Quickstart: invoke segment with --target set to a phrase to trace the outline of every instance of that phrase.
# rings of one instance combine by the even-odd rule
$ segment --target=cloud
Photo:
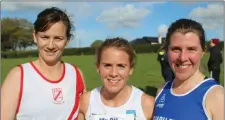
[[[168,26],[164,24],[161,24],[158,28],[158,34],[162,36],[165,36],[167,32],[168,28]]]
[[[105,10],[100,13],[100,17],[99,15],[96,20],[99,22],[101,22],[105,23],[111,28],[125,27],[126,28],[135,28],[140,26],[140,24],[141,20],[145,18],[151,12],[147,9],[143,8],[135,8],[133,5],[129,4],[125,5],[127,6],[122,7],[122,6],[114,8],[108,9]]]
[[[43,0],[38,1],[40,2],[30,1],[23,2],[25,1],[15,2],[2,2],[1,10],[9,12],[16,14],[17,13],[23,13],[25,14],[31,11],[37,13],[38,13],[46,8],[51,7],[58,7],[61,9],[66,10],[69,15],[76,18],[76,19],[88,17],[95,14],[96,16],[104,9],[111,8],[119,5],[121,3],[115,2],[73,2],[69,0],[57,0],[53,2],[47,2]]]
[[[42,1],[36,2],[31,1],[27,2],[2,2],[2,10],[9,12],[15,12],[24,13],[28,13],[30,11],[34,11],[38,13],[43,10],[50,7],[58,7],[63,10],[66,10],[69,15],[73,17],[80,18],[88,16],[90,16],[92,12],[90,4],[86,2],[62,2],[62,0],[58,0],[57,2],[46,2]]]
[[[189,15],[189,16],[191,19],[195,19],[203,24],[204,27],[208,29],[213,30],[219,27],[223,27],[224,25],[224,8],[222,4],[209,4],[208,6],[204,8],[205,7],[200,7],[193,9]]]

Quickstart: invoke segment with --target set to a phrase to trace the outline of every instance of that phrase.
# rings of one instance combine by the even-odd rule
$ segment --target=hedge
[[[1,53],[1,57],[4,58],[16,58],[33,57],[37,57],[38,55],[38,51],[36,50],[31,50],[29,51],[2,51]],[[80,55],[94,55],[96,50],[96,48],[88,47],[84,47],[86,48],[66,48],[63,53],[63,56],[67,56]],[[161,45],[161,44],[147,44],[143,45],[132,45],[133,48],[136,53],[156,53],[159,49]],[[223,50],[223,44],[220,44],[220,45],[222,48]]]

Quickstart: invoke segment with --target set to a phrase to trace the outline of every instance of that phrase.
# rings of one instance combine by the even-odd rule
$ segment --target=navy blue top
[[[171,81],[167,82],[162,90],[156,98],[155,102],[154,111],[154,116],[153,120],[208,120],[208,119],[205,108],[205,102],[204,104],[205,99],[205,95],[206,95],[208,90],[213,86],[218,85],[216,81],[212,78],[207,78],[209,79],[206,79],[200,83],[194,88],[188,92],[184,94],[176,94],[172,92],[173,81]]]

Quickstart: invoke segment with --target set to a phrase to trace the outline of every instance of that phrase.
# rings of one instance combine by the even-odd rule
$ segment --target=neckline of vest
[[[65,70],[66,72],[65,68],[65,64],[62,60],[61,63],[63,66],[63,71],[61,77],[57,80],[51,80],[44,76],[44,74],[42,74],[38,68],[33,64],[33,61],[30,62],[31,65],[38,74],[46,81],[50,83],[58,83],[62,81],[65,75]]]
[[[210,80],[213,80],[209,78],[208,78],[206,79],[205,79],[200,82],[194,87],[188,91],[182,94],[177,94],[173,92],[173,88],[174,82],[173,80],[170,87],[170,93],[175,96],[185,96],[189,94],[199,87],[200,85]]]
[[[132,87],[132,90],[128,100],[123,104],[119,106],[115,107],[108,106],[104,104],[101,98],[100,91],[102,87],[99,87],[99,91],[98,98],[100,102],[100,104],[101,104],[107,109],[116,109],[125,107],[128,103],[129,104],[132,99],[133,98],[135,89],[134,86],[130,86]]]

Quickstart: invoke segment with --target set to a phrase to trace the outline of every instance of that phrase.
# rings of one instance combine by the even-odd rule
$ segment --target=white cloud
[[[193,9],[191,13],[190,12],[189,16],[191,19],[195,19],[202,23],[205,28],[210,29],[212,30],[217,28],[219,27],[223,27],[224,25],[224,9],[223,4],[209,4],[208,6],[204,8],[205,7],[200,7]]]
[[[49,7],[58,7],[62,9],[67,11],[67,14],[68,12],[70,16],[75,17],[75,19],[79,18],[88,17],[94,14],[98,14],[104,9],[111,8],[119,5],[121,3],[115,2],[116,3],[112,2],[74,2],[63,0],[57,0],[53,2],[47,2],[43,0],[38,1],[40,2],[31,1],[23,2],[25,1],[11,2],[2,2],[1,10],[3,10],[9,12],[17,12],[22,13],[21,12],[25,14],[30,11],[34,11],[38,13],[42,10]]]
[[[134,28],[139,26],[142,19],[143,19],[151,12],[147,9],[143,8],[136,8],[132,5],[130,4],[125,5],[127,6],[122,7],[122,6],[114,8],[108,9],[105,10],[100,13],[100,16],[97,17],[97,21],[105,23],[110,27],[113,28],[123,27]]]
[[[165,36],[167,32],[168,28],[168,26],[164,24],[161,24],[158,28],[158,34],[162,36]]]

